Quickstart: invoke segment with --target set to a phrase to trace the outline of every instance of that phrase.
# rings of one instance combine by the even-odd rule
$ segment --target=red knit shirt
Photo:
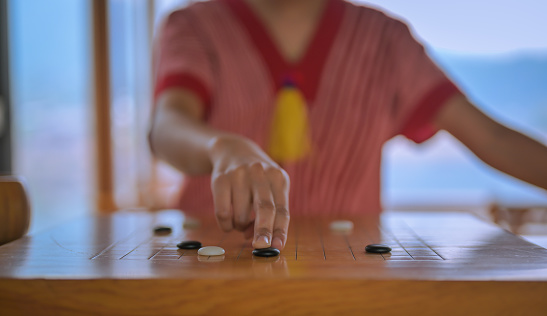
[[[300,215],[325,214],[359,214],[380,212],[380,170],[382,146],[385,142],[400,133],[417,142],[423,142],[437,132],[430,122],[444,102],[458,90],[428,57],[423,48],[412,36],[405,24],[373,9],[338,0],[329,0],[308,49],[299,63],[291,64],[283,58],[263,24],[243,0],[218,0],[196,3],[169,15],[159,32],[154,49],[155,89],[156,96],[166,89],[180,87],[194,91],[206,105],[207,123],[212,127],[246,136],[264,148],[268,139],[276,93],[287,76],[295,79],[307,100],[313,150],[309,158],[283,166],[291,178],[290,213]],[[187,178],[180,200],[180,208],[190,213],[212,211],[213,205],[209,176]]]

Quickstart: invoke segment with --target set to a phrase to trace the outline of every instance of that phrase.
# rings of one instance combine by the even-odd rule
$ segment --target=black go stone
[[[279,250],[275,248],[270,247],[268,248],[255,249],[251,252],[254,256],[263,257],[272,257],[277,256],[281,253],[280,252]]]
[[[171,233],[172,232],[172,228],[171,227],[163,226],[158,226],[154,228],[154,232],[155,234],[166,235]]]
[[[392,250],[389,246],[382,244],[370,244],[365,247],[365,251],[371,253],[387,253],[391,251]]]
[[[189,240],[191,241],[183,241],[177,244],[177,247],[181,249],[198,249],[202,247],[202,246],[201,242],[197,241]]]

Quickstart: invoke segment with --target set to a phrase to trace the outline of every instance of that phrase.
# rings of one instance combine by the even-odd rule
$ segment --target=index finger
[[[264,171],[260,165],[254,167],[251,177],[252,179],[252,190],[253,208],[256,215],[255,220],[253,246],[255,248],[266,248],[271,246],[272,234],[275,218],[275,205],[273,199],[272,190]]]
[[[269,175],[275,207],[275,217],[273,229],[273,236],[271,246],[280,250],[284,248],[287,238],[287,234],[290,220],[289,203],[289,191],[290,185],[288,177],[282,170],[275,169],[268,173]]]

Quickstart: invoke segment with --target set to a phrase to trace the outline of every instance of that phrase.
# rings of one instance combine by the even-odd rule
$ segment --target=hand
[[[211,160],[213,166],[211,186],[214,200],[216,218],[220,227],[227,232],[235,229],[243,232],[247,238],[253,237],[253,248],[259,248],[273,247],[282,250],[285,244],[290,217],[288,207],[288,197],[290,181],[287,173],[261,150],[259,146],[246,138],[234,136],[215,137],[209,144]]]

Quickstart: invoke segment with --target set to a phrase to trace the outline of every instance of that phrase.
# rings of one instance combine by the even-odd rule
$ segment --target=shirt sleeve
[[[446,76],[430,58],[421,44],[414,39],[407,25],[397,20],[393,20],[391,43],[391,52],[394,64],[395,100],[396,113],[395,118],[396,134],[401,134],[417,143],[423,142],[430,138],[438,131],[432,122],[435,116],[448,99],[455,94],[460,93],[458,88]]]
[[[153,52],[154,56],[153,68],[154,72],[154,102],[162,92],[168,89],[177,87],[187,89],[195,93],[201,99],[208,112],[211,101],[211,93],[213,85],[213,79],[211,58],[205,43],[204,36],[200,36],[199,31],[195,23],[195,19],[187,9],[183,9],[171,13],[164,21],[159,29],[155,39]]]

